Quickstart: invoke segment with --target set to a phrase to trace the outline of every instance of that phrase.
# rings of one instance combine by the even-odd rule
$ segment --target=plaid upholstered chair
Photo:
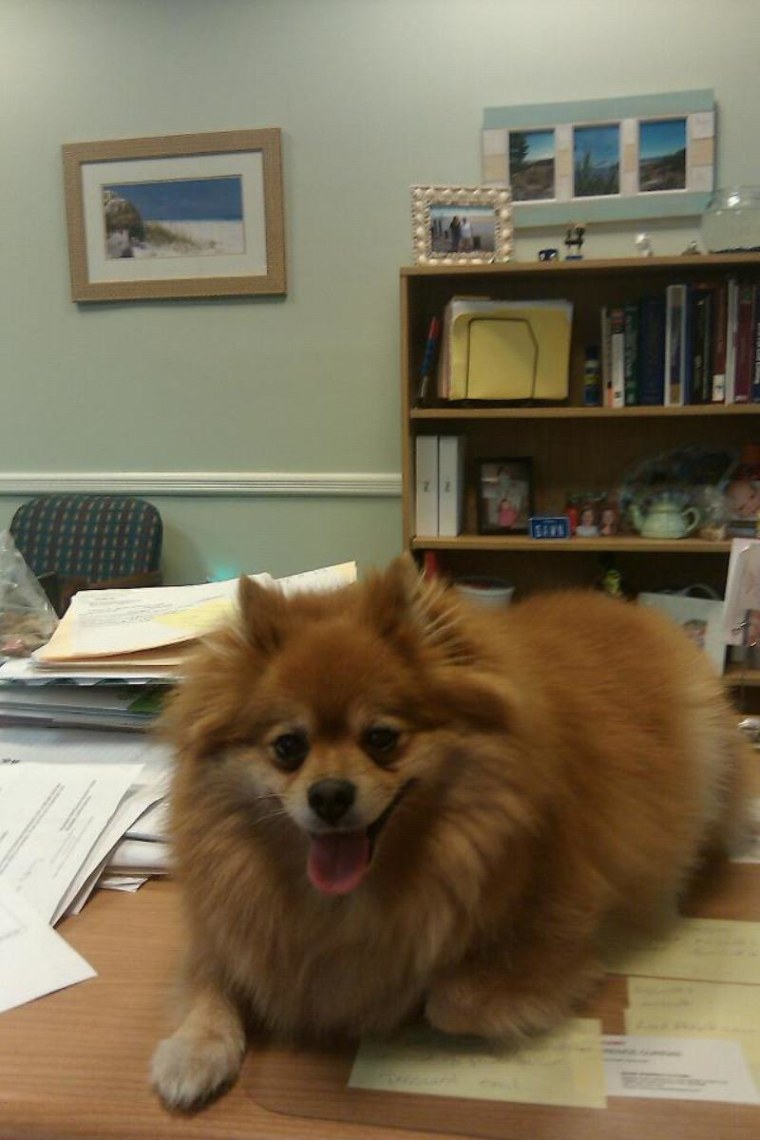
[[[82,589],[120,588],[161,584],[160,564],[163,530],[160,513],[150,502],[136,497],[80,494],[52,494],[32,498],[17,509],[10,524],[10,532],[18,549],[45,589],[59,616],[63,614],[73,594]]]

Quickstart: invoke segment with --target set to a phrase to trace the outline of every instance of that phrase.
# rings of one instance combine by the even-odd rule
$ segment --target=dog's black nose
[[[356,789],[353,783],[345,779],[329,778],[319,781],[311,786],[308,793],[308,802],[313,811],[323,820],[329,824],[336,825],[354,803],[356,795]]]

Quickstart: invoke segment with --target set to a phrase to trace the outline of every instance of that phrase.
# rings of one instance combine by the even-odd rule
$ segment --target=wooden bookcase
[[[723,591],[731,542],[688,538],[661,542],[629,534],[613,537],[541,541],[522,536],[477,534],[475,460],[484,458],[531,456],[533,463],[536,514],[562,514],[567,490],[613,491],[635,462],[681,445],[703,443],[735,447],[760,440],[760,405],[691,405],[679,408],[661,407],[592,408],[582,407],[584,346],[600,342],[600,311],[604,305],[618,305],[664,289],[671,282],[721,281],[731,276],[760,280],[760,255],[686,255],[669,257],[569,262],[407,267],[401,270],[401,317],[404,546],[421,559],[426,551],[436,551],[442,571],[453,578],[466,574],[497,574],[515,583],[519,592],[561,585],[592,585],[609,556],[634,590],[677,588],[701,582]],[[513,300],[568,299],[573,305],[569,398],[562,404],[552,407],[453,405],[431,398],[421,407],[416,404],[427,328],[454,294]],[[466,438],[464,532],[457,537],[445,538],[415,534],[414,469],[415,439],[420,434],[463,434]]]

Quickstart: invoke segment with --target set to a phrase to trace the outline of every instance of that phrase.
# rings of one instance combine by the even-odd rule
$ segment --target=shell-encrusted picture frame
[[[509,261],[513,246],[513,232],[511,194],[508,187],[413,186],[411,190],[413,247],[415,264],[487,263]]]

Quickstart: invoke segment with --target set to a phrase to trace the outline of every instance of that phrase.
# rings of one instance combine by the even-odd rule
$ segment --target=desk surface
[[[65,921],[60,930],[98,971],[98,977],[0,1016],[0,1137],[56,1138],[76,1137],[160,1140],[198,1137],[209,1140],[428,1140],[432,1133],[283,1115],[259,1106],[246,1091],[244,1078],[222,1099],[195,1116],[171,1116],[159,1104],[147,1085],[148,1063],[155,1044],[169,1029],[168,1008],[178,942],[176,889],[170,882],[151,882],[134,895],[98,892],[80,916]],[[599,1110],[593,1134],[615,1140],[659,1134],[667,1116],[671,1135],[679,1134],[678,1121],[693,1140],[721,1136],[721,1140],[750,1140],[760,1134],[760,1108],[633,1100],[615,1102],[615,1112]],[[721,918],[760,919],[760,867],[734,865],[718,883],[709,885],[694,913]],[[551,1116],[529,1117],[520,1105],[504,1105],[504,1139],[530,1135],[535,1140],[569,1140],[587,1135],[575,1110],[551,1110]],[[607,1031],[618,1032],[625,984],[612,978],[594,1011],[603,1018]]]

